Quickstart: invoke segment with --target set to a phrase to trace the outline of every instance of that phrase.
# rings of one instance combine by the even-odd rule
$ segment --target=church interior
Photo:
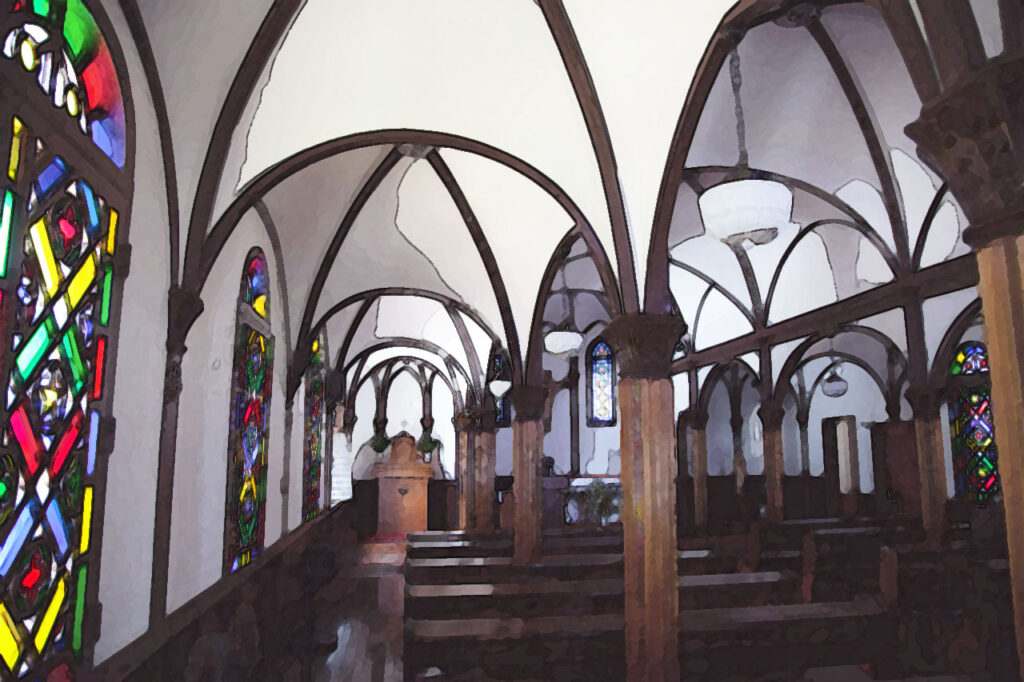
[[[37,681],[418,680],[907,680],[1008,682],[1021,679],[1024,634],[1024,5],[1018,0],[175,0],[3,0],[0,12],[0,367],[9,384],[0,408],[0,679]]]

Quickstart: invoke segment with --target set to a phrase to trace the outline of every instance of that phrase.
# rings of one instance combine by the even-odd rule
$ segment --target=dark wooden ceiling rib
[[[1017,0],[999,0],[999,11],[1003,33],[1003,54],[1009,54],[1024,46],[1024,4]]]
[[[669,272],[668,268],[669,250],[668,242],[679,186],[683,178],[685,162],[708,97],[720,70],[734,45],[733,41],[722,35],[727,18],[718,28],[699,66],[687,96],[671,141],[655,207],[648,261],[645,294],[645,310],[650,313],[667,314],[671,312],[673,303],[669,287]]]
[[[948,194],[948,183],[944,182],[937,191],[927,211],[922,223],[917,239],[912,257],[911,265],[911,269],[915,270],[919,269],[926,243],[936,217]]]
[[[469,370],[472,374],[473,380],[470,384],[475,390],[483,390],[484,376],[483,369],[467,326],[461,315],[456,309],[451,306],[446,306],[446,309],[459,337],[465,351]]]
[[[264,171],[247,183],[244,189],[218,219],[210,231],[201,255],[202,263],[194,280],[189,280],[195,291],[200,292],[212,266],[237,223],[254,202],[292,175],[318,162],[339,154],[371,146],[395,146],[407,143],[431,147],[448,148],[478,155],[500,164],[526,177],[547,193],[568,215],[581,230],[607,291],[616,293],[613,298],[617,310],[621,309],[618,290],[608,256],[592,227],[579,208],[560,186],[537,169],[521,159],[489,145],[464,137],[438,132],[407,129],[390,129],[350,135],[327,141],[296,153]]]
[[[691,354],[674,362],[672,368],[673,374],[683,372],[693,367],[701,367],[722,362],[746,353],[758,351],[763,344],[775,345],[817,333],[826,325],[836,326],[862,319],[899,307],[912,300],[919,300],[923,297],[932,297],[976,286],[978,281],[977,261],[973,254],[968,254],[905,276],[899,280],[787,320],[767,328]]]
[[[268,207],[261,199],[254,204],[254,208],[266,231],[270,242],[275,264],[276,278],[281,298],[280,308],[283,320],[285,348],[292,349],[293,343],[290,303],[287,284],[287,275],[280,237],[276,224]],[[306,366],[299,367],[295,365],[292,356],[286,358],[289,376],[296,372],[300,377],[305,372]],[[295,394],[286,396],[286,406],[290,407]]]
[[[377,297],[367,297],[358,310],[354,319],[350,324],[342,345],[339,351],[335,365],[336,370],[341,371],[355,335],[363,320],[375,301],[378,300]],[[322,329],[329,318],[325,318],[313,329]]]
[[[903,270],[909,269],[910,255],[906,215],[900,191],[897,184],[890,154],[875,115],[857,80],[826,29],[818,20],[808,25],[807,29],[822,51],[830,65],[846,97],[859,126],[881,186],[882,196],[891,227],[898,257]]]
[[[919,98],[924,102],[939,95],[940,88],[937,74],[931,56],[930,50],[922,34],[912,8],[908,0],[867,0],[867,4],[874,6],[882,15],[901,54]]]
[[[426,365],[435,370],[435,376],[439,376],[453,395],[453,400],[456,404],[456,409],[461,410],[463,406],[463,402],[457,388],[439,368],[429,361],[411,356],[395,356],[379,363],[359,377],[348,397],[346,404],[353,404],[359,390],[367,380],[373,380],[375,387],[375,392],[380,392],[379,399],[384,401],[386,407],[386,401],[393,381],[403,369],[393,373],[394,365],[400,362],[409,361],[419,367]],[[384,370],[384,385],[380,387],[378,378],[380,370]],[[410,372],[415,378],[416,375]]]
[[[961,338],[982,313],[982,299],[978,296],[966,306],[949,325],[937,349],[931,365],[930,376],[930,382],[932,386],[944,386],[952,357],[954,351],[960,343]],[[946,358],[950,362],[942,362]]]
[[[577,37],[561,0],[539,0],[539,4],[561,57],[581,109],[598,165],[610,220],[622,298],[623,312],[630,313],[639,312],[638,286],[630,237],[614,152],[608,127],[594,83]]]
[[[207,273],[203,267],[206,263],[203,257],[207,239],[207,232],[213,218],[214,205],[235,131],[259,77],[283,34],[287,31],[305,0],[275,0],[256,33],[228,90],[213,130],[195,193],[186,241],[186,254],[183,283],[193,291],[199,291]]]
[[[731,292],[703,272],[692,266],[683,262],[670,258],[670,264],[681,269],[698,278],[720,293],[735,306],[740,311],[750,324],[752,328],[756,328],[759,324],[749,307],[745,305]],[[766,305],[770,305],[770,294]]]
[[[476,217],[466,197],[447,164],[435,148],[426,157],[453,200],[468,230],[487,273],[501,316],[512,369],[512,380],[517,385],[521,385],[523,376],[519,337],[503,277],[490,246]]]
[[[296,338],[296,360],[300,360],[308,349],[304,346],[311,337],[313,317],[328,276],[337,258],[341,246],[366,203],[387,176],[395,167],[402,156],[396,148],[392,148],[367,179],[357,192],[322,257],[306,303],[299,331]],[[297,387],[297,383],[288,387],[289,393],[293,393]]]
[[[172,287],[179,285],[181,253],[180,248],[179,203],[175,161],[167,107],[162,85],[148,33],[135,0],[120,0],[120,4],[139,55],[152,98],[155,113],[163,163],[168,216],[170,253],[170,282]]]
[[[323,328],[331,318],[345,308],[366,299],[371,303],[377,298],[385,296],[412,296],[425,298],[436,301],[446,306],[451,306],[469,317],[485,331],[494,343],[501,344],[500,337],[488,325],[479,312],[463,302],[437,292],[422,289],[406,287],[387,287],[359,292],[331,306],[321,317],[313,327],[314,331]],[[338,362],[340,363],[347,353],[348,346],[344,346],[339,354]],[[340,364],[336,367],[340,369]]]
[[[928,43],[940,81],[944,89],[954,87],[957,82],[970,71],[982,67],[987,60],[980,34],[970,2],[962,0],[928,0],[917,2],[928,38]]]
[[[901,268],[895,257],[881,238],[874,230],[856,222],[837,219],[825,219],[810,223],[802,228],[784,252],[777,266],[770,284],[764,310],[764,324],[766,325],[781,274],[786,264],[800,242],[808,235],[820,227],[831,225],[851,229],[857,232],[877,250],[889,268],[894,278],[900,276]]]
[[[544,312],[555,277],[563,265],[574,244],[581,236],[578,230],[574,228],[565,234],[556,247],[548,263],[539,288],[532,319],[527,351],[526,376],[526,384],[533,386],[540,386],[543,382],[543,330]]]

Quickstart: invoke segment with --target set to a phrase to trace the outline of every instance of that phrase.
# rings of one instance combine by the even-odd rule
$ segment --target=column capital
[[[495,432],[497,429],[497,417],[496,408],[493,400],[485,399],[482,405],[475,408],[472,413],[474,417],[476,429],[480,432]]]
[[[373,420],[373,425],[375,433],[383,433],[385,432],[388,421],[387,417],[375,417]]]
[[[515,413],[515,420],[538,420],[543,418],[545,411],[545,404],[548,392],[542,387],[526,386],[516,386],[511,389],[510,397]]]
[[[421,418],[420,422],[423,432],[428,432],[432,431],[435,422],[433,418],[434,417],[426,416]]]
[[[806,428],[809,424],[809,408],[807,409],[798,409],[796,413],[796,419],[798,426],[802,428]]]
[[[762,423],[763,429],[768,430],[781,428],[782,423],[785,415],[785,410],[780,404],[773,402],[764,402],[757,411]]]
[[[942,392],[928,387],[911,387],[906,390],[905,395],[912,408],[913,414],[915,419],[925,419],[938,416],[940,408],[943,402],[943,397]]]
[[[709,418],[708,412],[691,412],[688,419],[688,424],[691,429],[704,431],[706,429]]]
[[[204,310],[204,304],[199,295],[192,291],[178,286],[172,286],[168,293],[168,329],[166,345],[169,354],[182,357],[187,349],[184,342],[191,327]]]
[[[672,358],[676,344],[688,328],[684,321],[673,315],[635,314],[625,314],[615,318],[604,331],[603,335],[615,351],[620,377],[662,379],[670,376]]]
[[[456,431],[462,433],[468,432],[472,431],[475,425],[475,418],[470,412],[462,412],[453,417],[452,421]]]
[[[964,231],[964,241],[976,249],[1005,236],[1015,236],[1024,232],[1024,194],[1019,190],[1024,184],[1024,125],[1020,114],[1024,99],[1024,51],[989,60],[986,65],[923,105],[920,117],[906,127],[906,134],[919,145],[918,153],[946,180],[963,209],[971,226]]]

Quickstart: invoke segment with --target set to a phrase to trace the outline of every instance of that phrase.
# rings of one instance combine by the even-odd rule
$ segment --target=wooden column
[[[936,3],[943,7],[922,7],[930,45],[943,44],[936,70],[945,89],[940,92],[930,89],[919,118],[905,129],[909,137],[918,144],[918,154],[944,177],[971,224],[962,238],[978,251],[979,282],[991,368],[993,417],[1000,457],[999,466],[1004,499],[1018,654],[1024,678],[1024,421],[1019,414],[1024,403],[1024,298],[1021,250],[1024,228],[1024,130],[1020,118],[1020,105],[1024,97],[1024,54],[1017,45],[994,60],[986,60],[972,33],[968,40],[959,24],[946,22],[941,12],[965,10],[948,3]]]
[[[1021,675],[1024,679],[1024,421],[1020,413],[1024,400],[1024,278],[1024,237],[1000,239],[979,251],[980,291],[983,302],[986,337],[991,369],[992,393],[992,409],[996,440],[999,450],[999,475],[1003,493],[1018,655],[1021,661]]]
[[[494,533],[497,529],[497,517],[495,483],[496,453],[496,428],[493,401],[487,400],[484,407],[477,414],[477,431],[474,441],[475,446],[474,487],[474,508],[473,531],[482,534]]]
[[[809,435],[809,410],[798,409],[796,416],[799,432],[801,455],[801,473],[806,474],[810,474],[810,458]]]
[[[541,553],[543,518],[541,480],[541,462],[543,454],[545,391],[542,387],[513,387],[511,397],[515,413],[513,432],[514,484],[515,497],[514,522],[514,549],[513,558],[515,563],[522,564],[539,561]]]
[[[668,374],[674,345],[685,331],[685,324],[674,316],[629,314],[616,318],[605,331],[605,337],[616,352],[620,374],[618,386],[622,471],[625,583],[625,627],[627,678],[630,682],[678,681],[679,677],[677,542],[675,504],[676,482],[675,431],[673,384]]]
[[[784,458],[782,428],[784,413],[783,408],[775,402],[763,403],[758,412],[762,424],[765,484],[766,490],[766,519],[771,522],[779,522],[783,520],[783,490]]]
[[[457,414],[453,419],[456,437],[457,484],[458,498],[458,528],[465,531],[473,528],[472,518],[474,510],[475,476],[475,451],[473,436],[474,419],[469,413]]]
[[[933,546],[938,546],[942,541],[946,525],[945,505],[946,499],[946,487],[943,438],[940,411],[941,394],[925,389],[907,389],[906,396],[913,410],[920,482],[920,507],[922,520],[928,543]]]
[[[708,505],[708,489],[707,485],[708,469],[708,448],[706,428],[709,415],[703,414],[694,414],[692,418],[690,436],[692,450],[691,457],[693,472],[694,516],[696,528],[698,532],[706,530],[709,518]]]

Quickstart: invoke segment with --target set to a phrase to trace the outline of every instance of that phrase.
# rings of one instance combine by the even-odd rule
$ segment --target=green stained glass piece
[[[14,194],[9,190],[5,191],[2,209],[0,209],[0,278],[6,277],[9,247],[14,209]]]
[[[48,17],[50,10],[50,0],[32,0],[33,11],[40,16]]]
[[[85,564],[79,567],[76,583],[76,594],[74,610],[74,615],[72,639],[72,646],[76,659],[80,659],[82,650],[82,633],[85,609],[88,564]]]
[[[63,32],[65,40],[73,56],[77,60],[85,54],[91,53],[97,41],[98,29],[92,16],[81,0],[68,0]]]
[[[53,320],[48,318],[44,324],[40,325],[28,340],[16,359],[16,365],[22,380],[26,380],[43,357],[51,343],[55,330]]]
[[[954,363],[951,369],[951,373],[955,376],[960,374],[961,372],[961,367],[959,363]]]
[[[100,317],[100,324],[107,327],[109,320],[110,306],[112,286],[112,279],[113,277],[112,268],[108,265],[105,269]]]
[[[72,371],[72,376],[75,384],[74,391],[76,394],[80,391],[84,383],[86,372],[86,368],[82,360],[79,348],[79,340],[74,334],[76,328],[70,327],[62,339],[61,348],[62,354],[65,361],[70,367]]]
[[[0,498],[4,497],[6,494],[8,490],[8,485],[4,482],[0,482]]]

